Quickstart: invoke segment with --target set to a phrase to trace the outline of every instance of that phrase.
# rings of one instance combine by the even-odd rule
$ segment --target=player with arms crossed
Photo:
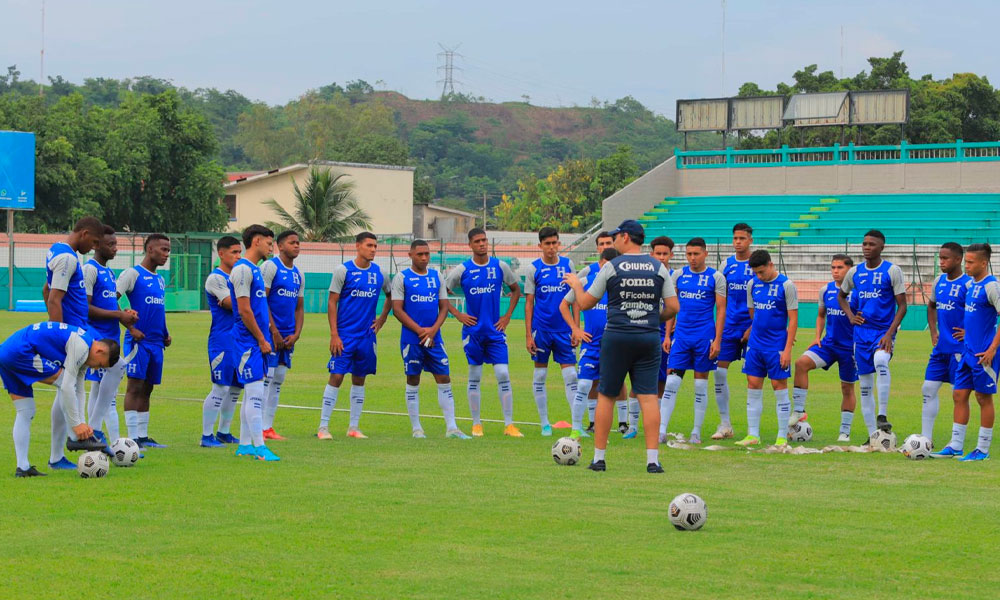
[[[732,229],[734,255],[728,257],[722,269],[727,284],[727,307],[721,345],[715,375],[715,396],[720,418],[720,425],[710,439],[717,440],[730,438],[734,436],[730,416],[730,392],[727,378],[729,365],[734,361],[742,359],[747,347],[751,322],[746,300],[747,289],[754,276],[749,264],[750,250],[753,240],[751,227],[745,223],[737,223]]]
[[[906,312],[905,282],[900,267],[880,258],[885,245],[885,237],[878,229],[865,233],[862,246],[865,263],[851,267],[845,278],[838,295],[839,305],[854,325],[854,348],[860,383],[861,409],[869,436],[877,429],[889,432],[892,428],[886,417],[891,383],[889,364],[892,357],[895,336]],[[875,412],[875,400],[872,393],[876,383],[875,376],[877,371],[878,417]],[[856,309],[851,307],[847,297],[854,290],[856,295]]]
[[[479,227],[469,230],[468,236],[472,257],[449,272],[444,283],[450,293],[461,289],[465,297],[465,314],[450,306],[450,312],[463,326],[462,332],[463,346],[469,367],[467,393],[473,424],[472,437],[481,437],[484,433],[480,417],[482,372],[484,363],[493,364],[505,426],[503,434],[512,437],[524,437],[513,423],[513,399],[505,331],[522,294],[517,277],[507,263],[489,255],[489,243],[485,231]],[[500,303],[504,284],[510,289],[511,295],[508,311],[500,316]]]
[[[304,322],[304,276],[293,263],[300,253],[300,241],[298,233],[292,230],[285,230],[276,237],[278,254],[260,266],[265,285],[271,319],[270,328],[275,347],[269,357],[268,372],[266,385],[267,395],[263,412],[263,432],[265,439],[281,440],[286,439],[274,431],[273,424],[280,397],[281,388],[291,365],[295,345],[301,335]]]
[[[534,362],[533,391],[539,415],[542,436],[552,436],[552,428],[549,422],[546,383],[550,355],[561,367],[565,393],[571,412],[577,389],[576,359],[573,348],[570,329],[559,311],[559,306],[569,289],[563,281],[565,274],[575,272],[572,260],[558,255],[560,244],[558,231],[552,227],[543,227],[538,234],[542,257],[533,261],[525,270],[525,309],[526,347]]]
[[[854,263],[846,254],[835,254],[831,261],[831,273],[833,280],[824,287],[819,298],[815,337],[809,347],[795,363],[793,398],[793,410],[788,423],[789,428],[800,421],[807,420],[806,405],[809,383],[809,372],[815,368],[830,369],[835,362],[838,366],[842,395],[841,412],[841,421],[838,442],[849,442],[854,413],[856,407],[855,384],[858,378],[853,346],[853,326],[840,306],[837,299],[840,287],[848,270]],[[853,304],[853,292],[849,301]]]
[[[389,281],[378,264],[373,262],[377,251],[377,238],[373,233],[365,231],[356,235],[356,258],[335,268],[329,289],[328,318],[331,333],[330,344],[331,359],[328,364],[330,375],[323,397],[320,425],[316,435],[320,439],[333,439],[327,427],[346,373],[351,373],[350,414],[348,437],[362,439],[367,437],[358,428],[365,398],[365,382],[368,375],[375,374],[377,369],[377,356],[376,335],[386,322],[392,303]],[[376,318],[379,294],[384,292],[386,297],[381,314]]]
[[[433,376],[438,388],[438,399],[446,424],[446,438],[471,439],[458,428],[455,418],[455,403],[451,385],[449,361],[439,329],[447,318],[449,301],[441,293],[443,286],[438,270],[427,268],[430,261],[430,250],[426,241],[420,239],[412,241],[409,252],[411,266],[396,275],[391,284],[393,313],[403,326],[400,339],[400,345],[406,377],[405,401],[412,428],[413,438],[426,438],[419,419],[419,388],[421,373],[425,370]]]

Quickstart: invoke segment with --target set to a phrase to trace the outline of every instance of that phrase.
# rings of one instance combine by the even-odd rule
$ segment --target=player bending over
[[[715,396],[721,422],[711,438],[715,440],[734,437],[730,416],[730,394],[727,377],[729,364],[734,361],[743,359],[749,338],[750,316],[745,300],[748,287],[753,277],[753,271],[749,265],[750,249],[753,242],[751,227],[745,223],[737,223],[732,229],[734,255],[728,257],[722,269],[727,284],[727,308],[715,378]]]

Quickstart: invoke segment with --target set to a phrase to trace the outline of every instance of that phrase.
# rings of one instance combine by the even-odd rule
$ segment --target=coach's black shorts
[[[658,394],[658,375],[661,356],[661,344],[658,332],[650,332],[626,334],[619,332],[605,331],[601,343],[600,378],[599,393],[617,398],[628,374],[632,389],[637,394]]]

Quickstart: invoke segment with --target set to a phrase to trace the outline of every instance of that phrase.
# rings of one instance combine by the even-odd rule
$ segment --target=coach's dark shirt
[[[661,299],[677,296],[667,268],[658,260],[646,254],[625,254],[605,263],[586,293],[600,300],[607,292],[608,307],[606,331],[625,333],[659,332]],[[571,303],[576,300],[572,290],[566,299]]]

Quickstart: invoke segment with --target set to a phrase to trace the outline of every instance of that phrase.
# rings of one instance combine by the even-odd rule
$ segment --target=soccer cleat
[[[514,424],[510,424],[504,428],[503,435],[511,437],[520,438],[524,437],[520,431]]]
[[[697,445],[702,443],[700,436],[700,433],[692,432],[688,439],[688,443],[693,445]]]
[[[353,428],[349,429],[346,435],[350,438],[361,439],[368,439],[368,436],[364,435],[359,429]]]
[[[842,433],[838,436],[837,441],[840,442],[848,443],[850,442],[850,438],[849,434],[844,434]]]
[[[807,414],[804,410],[803,412],[793,411],[790,415],[787,425],[789,429],[799,422],[807,420]]]
[[[49,462],[49,468],[58,471],[76,471],[76,466],[69,459],[64,456],[55,462]]]
[[[216,440],[224,444],[238,444],[239,440],[234,436],[230,433],[217,432],[215,436]]]
[[[141,447],[146,448],[165,448],[168,446],[157,442],[153,439],[149,437],[140,437],[135,440],[137,444]]]
[[[424,439],[427,437],[426,436],[423,430],[419,429],[416,429],[412,431],[412,437],[416,439]]]
[[[288,439],[276,432],[273,427],[263,430],[263,435],[264,439],[282,441]]]
[[[16,468],[15,475],[16,478],[21,478],[43,476],[48,475],[37,470],[35,466],[31,465],[27,470],[22,470],[20,467]]]
[[[774,446],[782,447],[788,445],[787,439],[783,437],[777,437],[774,443]]]
[[[958,459],[960,463],[961,462],[982,461],[987,460],[990,458],[988,453],[985,453],[976,448],[967,455],[963,457]]]
[[[735,443],[738,446],[746,447],[760,445],[760,439],[758,436],[748,435],[746,437],[739,441]]]
[[[214,435],[202,435],[200,445],[202,447],[208,448],[223,447],[225,444],[216,440]]]
[[[578,440],[583,438],[587,438],[592,437],[584,431],[579,429],[572,429],[569,438]]]
[[[941,451],[935,452],[930,455],[933,458],[945,458],[962,457],[962,449],[957,450],[949,446],[945,446]]]
[[[321,440],[332,440],[333,438],[329,431],[327,427],[320,427],[316,433],[316,437]]]
[[[261,445],[263,446],[253,447],[254,452],[257,459],[263,461],[272,462],[279,461],[281,457],[279,457],[269,449],[266,445]]]
[[[717,429],[716,432],[711,435],[711,439],[715,440],[728,439],[734,437],[734,432],[731,426],[720,424]]]
[[[595,423],[592,421],[590,421],[588,426],[586,430],[586,432],[590,434],[594,434]]]
[[[541,427],[541,435],[544,437],[551,437],[553,432],[552,431],[552,426],[547,424]]]
[[[484,433],[482,424],[473,424],[471,432],[472,437],[483,437]]]
[[[107,444],[108,443],[106,437],[106,436],[102,431],[98,430],[94,429],[96,430],[93,430],[93,436],[101,442],[105,444]]]
[[[633,439],[637,437],[637,428],[633,427],[629,427],[627,431],[623,435],[623,439]]]
[[[446,438],[451,439],[460,439],[467,440],[472,438],[459,429],[454,429],[446,431]]]
[[[90,438],[78,440],[73,440],[67,437],[66,449],[71,452],[80,451],[104,451],[106,447],[105,443],[99,441],[95,437],[91,436]]]
[[[247,445],[239,444],[235,452],[235,456],[248,456],[256,458],[257,455],[253,446],[248,444]]]
[[[602,472],[606,471],[606,464],[604,460],[596,460],[598,461],[593,461],[588,465],[587,469],[598,472]]]
[[[887,433],[890,433],[892,429],[892,425],[888,421],[886,415],[878,415],[877,417],[876,424],[877,428]]]
[[[621,435],[622,434],[626,433],[628,429],[628,424],[625,422],[619,422],[618,425],[618,431]]]
[[[646,469],[647,473],[653,474],[660,473],[664,473],[663,467],[658,463],[648,463]]]

